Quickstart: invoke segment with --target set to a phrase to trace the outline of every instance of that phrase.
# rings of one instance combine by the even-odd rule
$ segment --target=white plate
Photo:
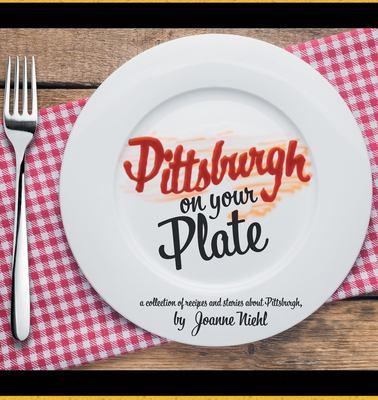
[[[349,109],[331,85],[308,65],[287,52],[264,42],[234,35],[201,35],[174,40],[144,52],[122,66],[105,81],[90,99],[79,117],[68,142],[62,167],[60,200],[65,229],[72,250],[83,272],[96,290],[117,311],[136,324],[152,332],[176,341],[198,345],[232,345],[263,339],[289,328],[301,321],[322,305],[344,279],[356,259],[367,229],[371,203],[371,179],[369,162],[361,134]],[[207,171],[214,170],[210,182],[202,163],[199,187],[207,186],[205,190],[196,193],[190,192],[199,174],[198,163],[193,167],[192,177],[187,169],[185,192],[180,194],[185,176],[168,168],[169,149],[179,152],[181,144],[184,150],[183,160],[192,148],[198,160],[208,159]],[[218,180],[222,165],[213,154],[215,148],[221,151],[221,157],[247,151],[245,178],[230,179],[232,162],[228,164],[224,179]],[[254,191],[245,205],[227,204],[228,196],[217,217],[216,199],[228,191],[242,190],[246,187]],[[186,210],[185,205],[194,203],[193,194],[201,196],[203,212]],[[229,240],[229,252],[233,254],[237,233],[239,237],[239,251],[246,254],[223,255],[222,243]],[[221,229],[213,249],[218,258],[204,259],[211,254],[210,243],[214,235]],[[145,165],[139,162],[140,151],[148,146],[149,151]],[[142,179],[145,167],[146,183],[134,181],[137,169]],[[129,145],[129,138],[148,137],[141,145],[138,139]],[[203,232],[208,230],[204,246],[197,232]],[[278,190],[276,199],[272,202],[274,184]],[[247,170],[251,159],[255,162],[252,171]],[[155,165],[156,176],[148,177]],[[177,224],[179,235],[172,232]],[[179,241],[174,252],[174,238]],[[189,227],[194,230],[191,241]],[[234,225],[230,225],[233,211]],[[175,193],[165,194],[173,188]]]

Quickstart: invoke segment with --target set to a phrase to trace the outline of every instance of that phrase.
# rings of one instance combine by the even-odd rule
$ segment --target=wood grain
[[[38,89],[38,104],[40,109],[64,103],[69,101],[76,100],[89,97],[96,89]],[[0,104],[3,104],[3,91],[0,91]]]
[[[314,314],[297,326],[272,338],[249,345],[223,348],[201,348],[173,343],[108,360],[95,363],[80,369],[246,369],[250,370],[273,369],[378,369],[378,303],[377,294],[361,299],[339,302],[323,306]],[[9,55],[33,54],[37,56],[39,85],[39,107],[44,107],[90,96],[98,85],[116,68],[129,59],[144,50],[167,40],[191,34],[216,32],[241,34],[265,40],[283,47],[292,44],[337,33],[344,29],[313,29],[163,29],[61,29],[1,29],[0,54],[4,60]],[[0,76],[4,76],[4,65],[0,61]]]
[[[40,86],[71,87],[96,87],[112,72],[122,64],[142,51],[168,40],[188,35],[204,33],[231,33],[243,35],[265,40],[282,47],[336,33],[343,29],[312,29],[0,29],[0,53],[5,61],[6,55],[36,55],[38,63],[38,74]],[[0,76],[4,76],[4,63],[0,63]]]

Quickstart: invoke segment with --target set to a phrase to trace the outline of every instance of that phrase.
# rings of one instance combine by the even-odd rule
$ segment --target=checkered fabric
[[[0,369],[52,369],[65,368],[161,344],[166,341],[137,327],[122,317],[103,302],[81,273],[69,248],[64,232],[59,209],[58,195],[60,166],[66,142],[73,125],[86,101],[81,100],[41,110],[39,126],[34,141],[28,151],[26,178],[27,191],[28,233],[30,248],[31,299],[32,303],[31,318],[32,330],[30,338],[23,344],[17,343],[12,339],[9,322],[11,290],[11,260],[13,223],[15,170],[12,150],[0,124]],[[370,225],[364,245],[352,271],[332,298],[334,300],[378,290],[378,268],[377,264],[378,244],[378,165],[378,70],[378,29],[360,29],[290,47],[290,51],[310,64],[328,79],[337,89],[351,109],[363,133],[370,157],[374,184],[374,199]]]

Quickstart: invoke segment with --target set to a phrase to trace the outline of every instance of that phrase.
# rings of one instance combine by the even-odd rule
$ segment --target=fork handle
[[[12,289],[11,318],[12,333],[15,338],[22,341],[28,337],[30,329],[30,299],[29,276],[28,244],[27,241],[26,216],[25,189],[25,182],[24,167],[25,169],[24,156],[21,161],[16,161],[16,198],[14,225],[13,260],[12,261],[12,278],[13,276]]]

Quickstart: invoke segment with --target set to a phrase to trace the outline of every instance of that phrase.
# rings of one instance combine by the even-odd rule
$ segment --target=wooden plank
[[[8,55],[30,55],[34,54],[37,58],[38,76],[41,85],[54,85],[58,87],[76,86],[81,85],[89,87],[97,86],[111,73],[122,64],[142,51],[152,47],[162,42],[187,35],[207,33],[231,33],[243,35],[268,41],[282,47],[308,40],[325,36],[343,31],[343,29],[300,28],[302,29],[0,29],[0,53],[4,62],[0,62],[0,77],[4,77],[5,60]]]
[[[90,96],[96,89],[38,89],[38,102],[39,108],[43,108],[64,103],[69,101],[82,99]],[[0,90],[0,107],[2,107],[3,101],[3,92],[4,91]]]
[[[378,370],[378,301],[373,300],[340,301],[321,307],[317,312],[295,327],[272,338],[247,345],[219,348],[197,347],[173,343],[108,360],[81,367],[81,369],[126,369],[130,370],[147,369],[159,369],[170,370],[175,369],[212,370],[238,370],[242,369],[251,370],[292,369],[304,370],[315,369],[371,369]]]
[[[96,89],[78,89],[74,90],[64,89],[39,89],[38,92],[38,96],[39,108],[43,108],[52,106],[60,104],[71,101],[89,97]],[[2,100],[0,96],[1,102]]]

